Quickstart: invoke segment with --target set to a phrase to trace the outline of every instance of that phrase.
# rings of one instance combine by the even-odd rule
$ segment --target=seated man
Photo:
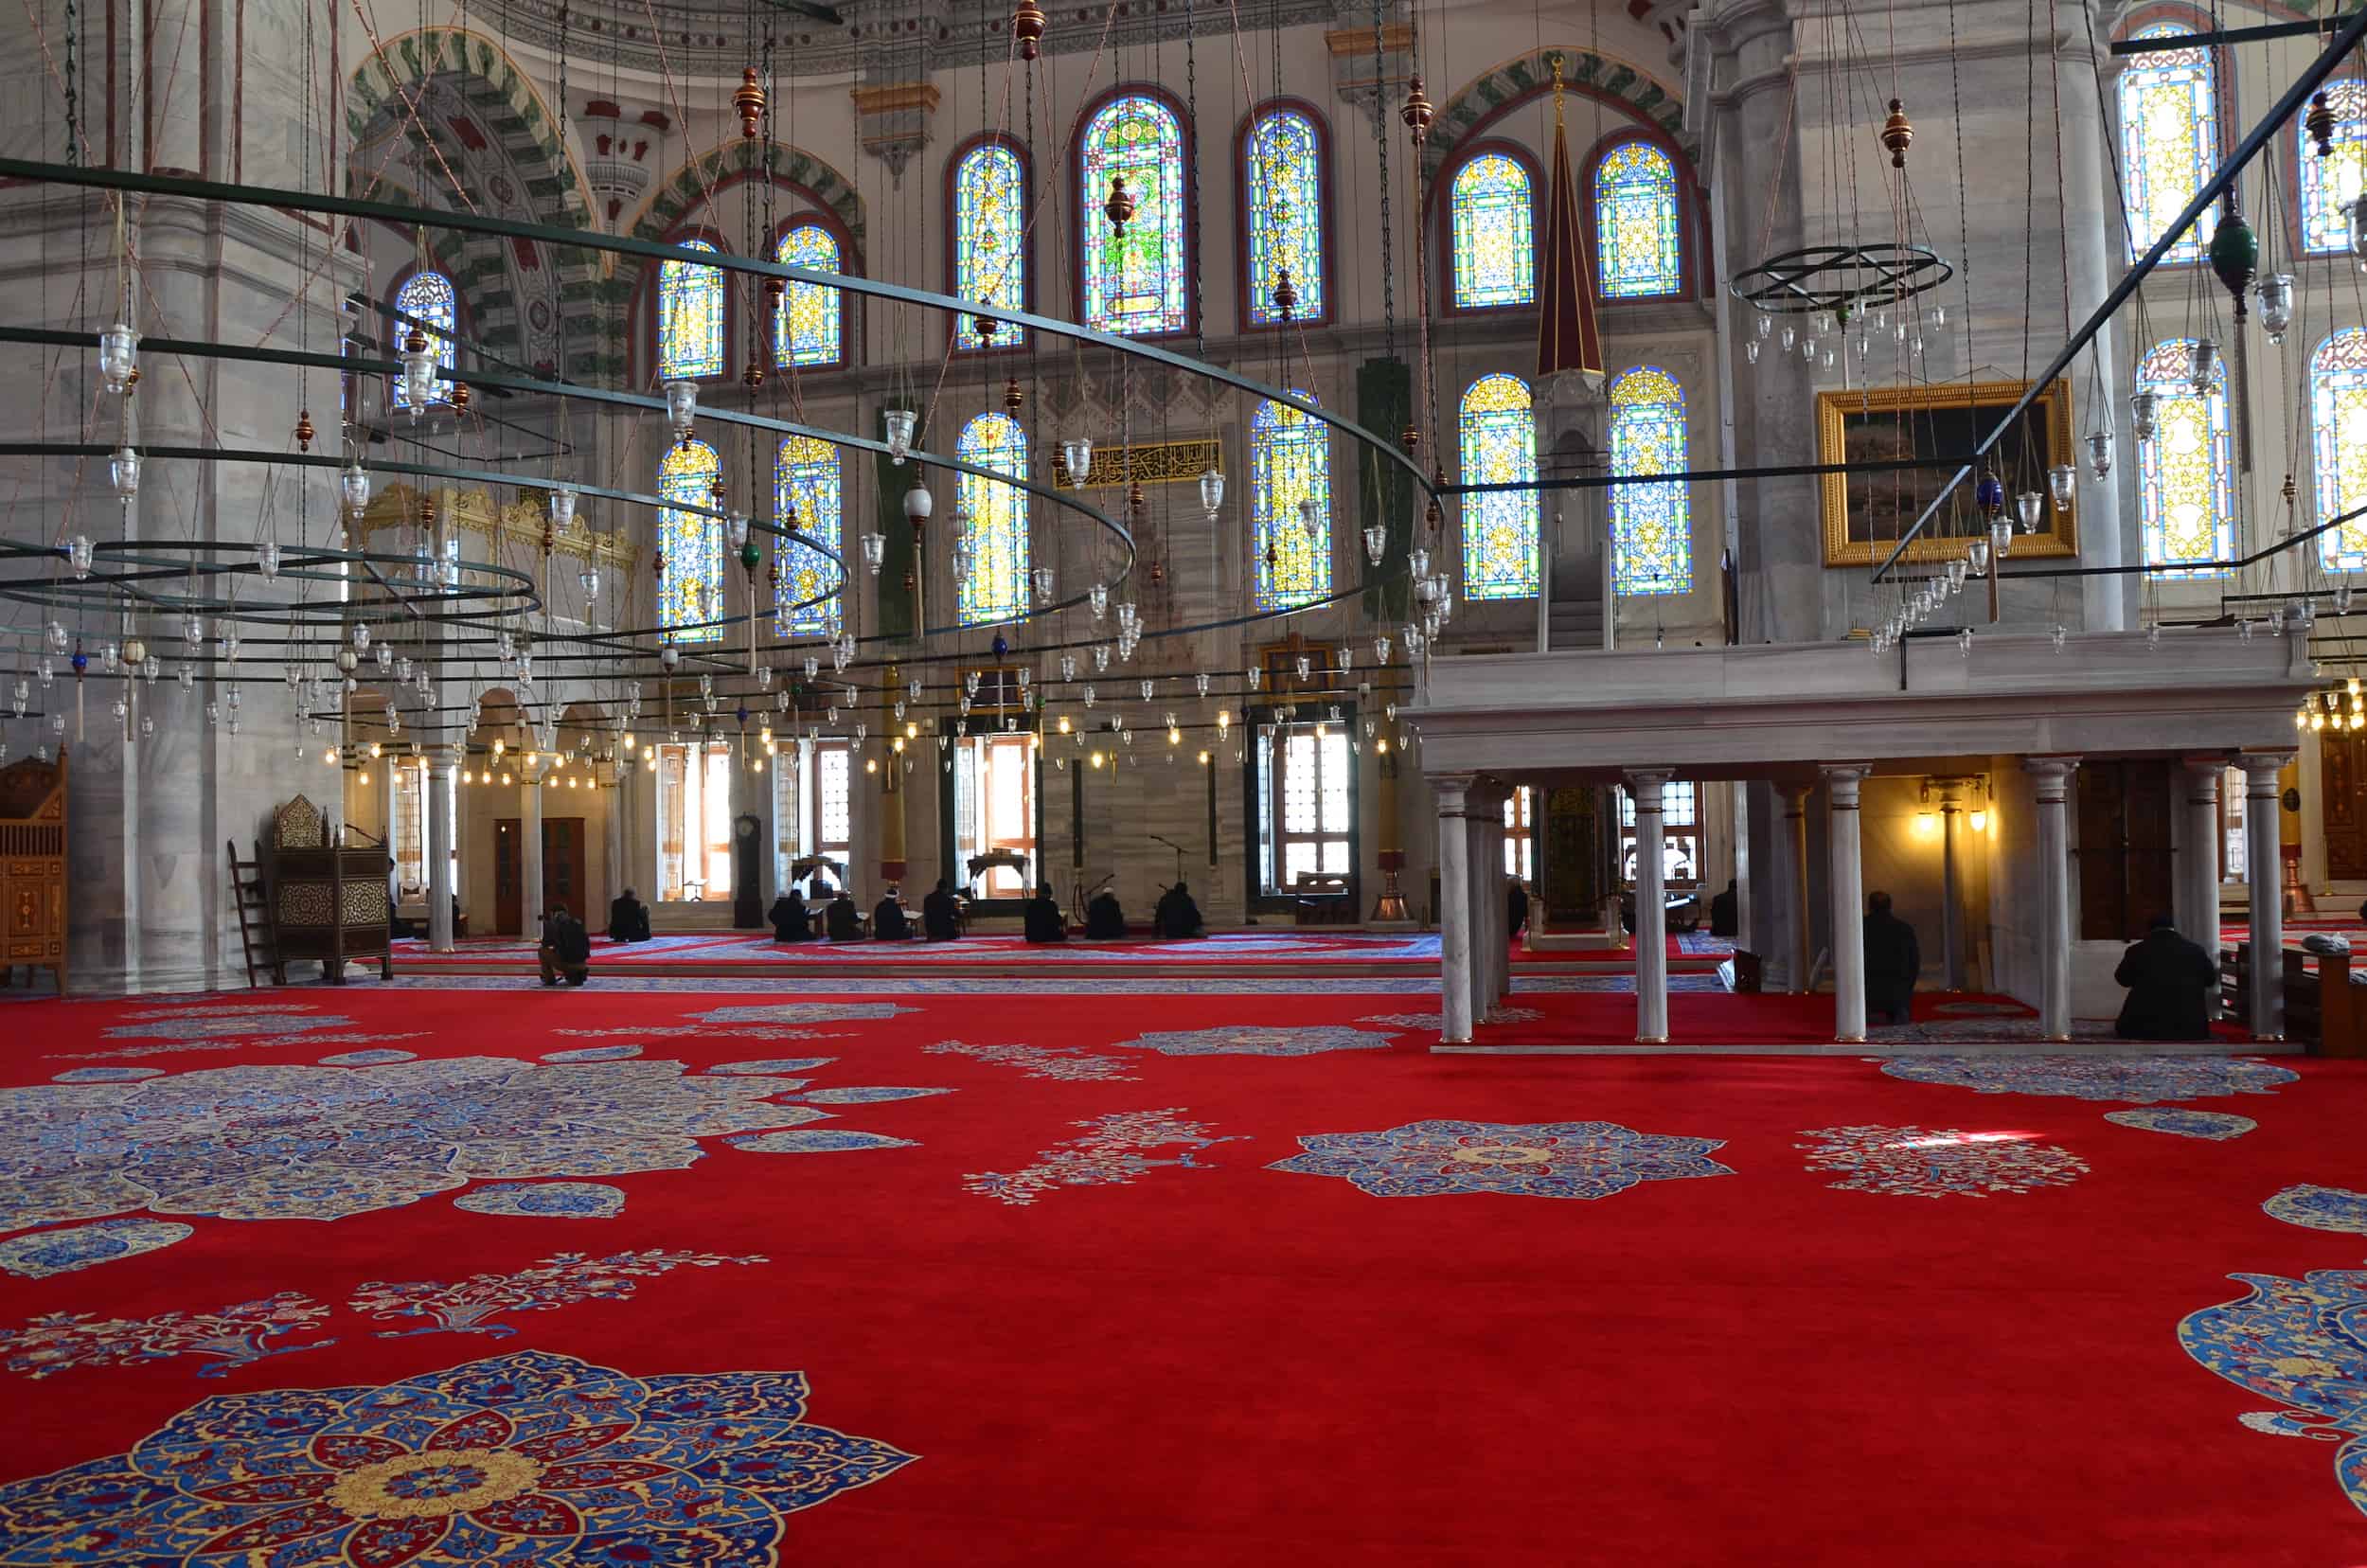
[[[650,934],[648,907],[638,900],[632,888],[626,888],[620,897],[612,902],[607,935],[614,942],[631,942],[650,939]]]
[[[923,926],[927,939],[934,942],[955,939],[960,935],[960,909],[946,879],[939,879],[934,890],[924,898],[922,912]]]
[[[896,887],[891,885],[873,911],[872,935],[874,940],[904,940],[911,936],[910,925]]]
[[[555,905],[545,918],[538,955],[542,982],[545,987],[558,985],[562,975],[571,987],[587,983],[590,950],[589,931],[562,905]]]
[[[1710,935],[1732,937],[1738,935],[1738,897],[1735,879],[1730,879],[1727,889],[1712,898],[1710,909]]]
[[[1092,940],[1112,940],[1124,938],[1128,932],[1122,909],[1113,892],[1105,889],[1090,900],[1086,914],[1086,937]]]
[[[1868,912],[1863,918],[1863,982],[1868,1022],[1899,1025],[1912,1021],[1912,997],[1920,971],[1919,946],[1913,926],[1892,914],[1893,900],[1888,893],[1878,891],[1868,897]]]
[[[1529,917],[1530,899],[1523,883],[1517,877],[1507,879],[1506,895],[1507,934],[1517,936],[1525,925]]]
[[[1205,935],[1201,915],[1188,892],[1187,884],[1180,881],[1162,895],[1154,910],[1154,922],[1161,936],[1169,939],[1182,939]]]
[[[2211,953],[2178,932],[2169,915],[2154,915],[2146,936],[2127,949],[2115,972],[2115,982],[2129,989],[2114,1031],[2121,1039],[2163,1042],[2211,1039],[2206,999],[2218,981],[2217,966]]]
[[[780,893],[769,913],[769,918],[774,932],[774,940],[781,943],[801,942],[812,939],[809,910],[800,893],[792,885]]]
[[[1040,886],[1035,897],[1024,907],[1024,940],[1032,945],[1064,942],[1066,937],[1064,915],[1056,902],[1052,884],[1044,883]]]
[[[841,887],[827,908],[826,918],[828,935],[831,941],[861,940],[863,935],[860,913],[849,893]]]

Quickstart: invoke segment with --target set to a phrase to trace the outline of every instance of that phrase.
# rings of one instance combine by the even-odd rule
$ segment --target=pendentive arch
[[[1684,129],[1682,98],[1673,89],[1620,57],[1571,45],[1543,45],[1483,72],[1453,94],[1441,107],[1422,150],[1422,169],[1426,186],[1434,186],[1441,169],[1458,158],[1465,144],[1522,103],[1553,90],[1550,56],[1561,56],[1565,87],[1663,133],[1683,156],[1688,169],[1698,160],[1699,144]]]

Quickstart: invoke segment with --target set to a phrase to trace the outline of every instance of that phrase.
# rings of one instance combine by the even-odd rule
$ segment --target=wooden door
[[[521,836],[521,819],[502,818],[495,823],[495,935],[517,935],[523,933]]]
[[[2172,912],[2173,867],[2170,833],[2173,797],[2170,762],[2159,760],[2097,761],[2081,766],[2076,775],[2079,936],[2085,939],[2131,941],[2143,937],[2151,916]]]
[[[2367,777],[2362,775],[2362,763],[2367,763],[2367,732],[2336,732],[2330,728],[2318,734],[2322,762],[2320,800],[2329,878],[2340,880],[2367,879]]]
[[[606,929],[606,911],[594,911],[585,905],[584,821],[583,817],[545,818],[543,824],[543,904],[545,909],[562,903],[595,932]]]

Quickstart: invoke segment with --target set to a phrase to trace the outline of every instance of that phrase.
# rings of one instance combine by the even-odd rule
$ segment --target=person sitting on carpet
[[[1162,936],[1168,939],[1183,939],[1205,935],[1204,922],[1196,903],[1189,895],[1186,883],[1180,881],[1161,896],[1154,909],[1154,923]]]
[[[650,939],[650,928],[648,907],[636,899],[633,889],[626,888],[620,897],[613,901],[607,934],[612,942],[632,942]]]
[[[1507,934],[1518,936],[1529,918],[1530,900],[1524,885],[1519,878],[1509,878],[1506,882]]]
[[[960,936],[960,909],[946,879],[939,879],[934,890],[923,899],[922,920],[927,939],[934,942],[955,939]]]
[[[1113,892],[1104,889],[1089,902],[1086,914],[1086,937],[1091,940],[1122,940],[1127,935],[1126,920],[1121,907]]]
[[[583,986],[588,979],[589,934],[563,904],[553,906],[544,919],[542,939],[537,952],[542,983],[547,987],[559,984],[562,974],[568,986]]]
[[[1713,897],[1710,907],[1710,935],[1732,937],[1738,935],[1738,897],[1735,879],[1730,879],[1726,890]]]
[[[863,935],[861,915],[849,892],[841,887],[826,909],[826,922],[828,938],[833,941],[849,941],[862,939]]]
[[[1869,1022],[1902,1025],[1911,1022],[1911,997],[1920,971],[1919,945],[1913,926],[1893,915],[1891,895],[1878,891],[1870,895],[1863,923],[1864,990]]]
[[[1065,918],[1055,899],[1054,890],[1050,883],[1042,883],[1035,896],[1024,907],[1024,940],[1030,944],[1060,943],[1066,940]]]
[[[872,939],[881,941],[909,939],[912,935],[908,918],[904,911],[898,889],[891,885],[873,912]]]
[[[2179,933],[2170,916],[2154,915],[2146,936],[2128,948],[2115,971],[2114,981],[2129,990],[2114,1026],[2120,1039],[2162,1042],[2206,1040],[2212,1038],[2206,1001],[2219,978],[2216,961],[2206,950]]]
[[[813,939],[809,910],[802,897],[792,885],[780,894],[769,913],[769,919],[774,931],[774,940],[779,943],[802,942]]]

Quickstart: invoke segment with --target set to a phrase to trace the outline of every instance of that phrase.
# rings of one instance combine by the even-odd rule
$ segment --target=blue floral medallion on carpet
[[[1610,1122],[1573,1122],[1522,1125],[1433,1119],[1379,1131],[1302,1135],[1304,1153],[1271,1165],[1270,1169],[1342,1178],[1368,1194],[1384,1197],[1485,1193],[1571,1199],[1600,1199],[1649,1181],[1728,1175],[1732,1169],[1706,1157],[1725,1140],[1645,1133]]]
[[[627,1197],[623,1190],[608,1184],[571,1182],[492,1184],[471,1191],[453,1201],[456,1208],[474,1213],[546,1219],[606,1219],[623,1212]]]
[[[194,1233],[187,1224],[138,1218],[121,1218],[76,1227],[30,1233],[0,1243],[0,1270],[24,1277],[42,1278],[151,1252],[184,1241]]]
[[[2212,1141],[2228,1141],[2255,1130],[2258,1124],[2251,1118],[2221,1113],[2166,1108],[2140,1108],[2106,1113],[2104,1119],[2114,1124],[2161,1133]]]
[[[2367,1272],[2314,1271],[2298,1280],[2271,1274],[2238,1274],[2229,1276],[2250,1288],[2246,1298],[2196,1311],[2179,1324],[2179,1339],[2189,1355],[2211,1371],[2285,1407],[2243,1414],[2238,1419],[2256,1431],[2340,1444],[2332,1456],[2337,1481],[2356,1506],[2367,1513]]]
[[[2298,1185],[2285,1188],[2262,1203],[2263,1210],[2271,1217],[2297,1226],[2329,1232],[2367,1234],[2367,1194],[2321,1185]]]
[[[2273,1092],[2274,1087],[2298,1080],[2298,1074],[2256,1058],[2216,1056],[1992,1056],[1907,1057],[1890,1059],[1881,1069],[1888,1076],[1913,1081],[1970,1088],[1984,1094],[2021,1094],[2144,1103]]]
[[[274,1568],[637,1563],[675,1568],[769,1568],[779,1561],[787,1515],[888,1476],[915,1457],[883,1443],[805,1422],[809,1385],[800,1372],[748,1372],[636,1378],[561,1355],[524,1350],[384,1385],[222,1395],[193,1405],[126,1452],[0,1488],[0,1564],[265,1565]]]
[[[1844,1179],[1827,1184],[1837,1189],[1931,1198],[2031,1192],[2043,1187],[2069,1185],[2091,1169],[2085,1162],[2059,1147],[2038,1144],[2017,1134],[1912,1127],[1847,1126],[1803,1131],[1803,1136],[1818,1141],[1801,1145],[1808,1169],[1841,1173]]]
[[[1303,1056],[1340,1050],[1386,1048],[1393,1042],[1390,1035],[1341,1025],[1324,1025],[1292,1027],[1241,1025],[1185,1031],[1161,1031],[1116,1042],[1116,1048],[1149,1050],[1174,1057],[1241,1054],[1284,1057]]]

